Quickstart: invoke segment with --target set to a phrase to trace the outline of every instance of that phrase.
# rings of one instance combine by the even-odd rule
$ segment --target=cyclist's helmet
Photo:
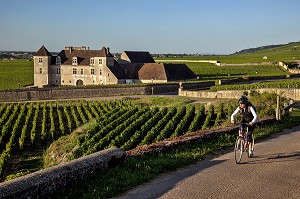
[[[243,96],[238,100],[238,104],[246,104],[248,102],[248,98],[245,96]]]

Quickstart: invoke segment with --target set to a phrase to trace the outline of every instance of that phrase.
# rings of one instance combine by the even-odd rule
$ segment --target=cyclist
[[[249,102],[247,97],[246,96],[242,96],[238,101],[239,106],[237,108],[232,114],[231,117],[231,123],[235,124],[234,119],[235,115],[239,113],[240,114],[242,118],[241,125],[243,128],[248,124],[247,140],[249,145],[249,156],[252,157],[253,157],[253,153],[252,140],[253,142],[252,136],[254,128],[254,126],[258,119],[255,109],[251,102]]]

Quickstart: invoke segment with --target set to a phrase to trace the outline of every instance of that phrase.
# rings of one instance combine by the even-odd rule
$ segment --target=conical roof
[[[35,56],[52,56],[50,52],[46,49],[44,45],[35,53]]]

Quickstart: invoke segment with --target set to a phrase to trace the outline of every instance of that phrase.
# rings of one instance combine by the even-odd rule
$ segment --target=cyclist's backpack
[[[251,111],[250,110],[251,105],[256,113],[257,112],[256,109],[256,108],[250,101],[248,106],[248,110],[249,114]]]

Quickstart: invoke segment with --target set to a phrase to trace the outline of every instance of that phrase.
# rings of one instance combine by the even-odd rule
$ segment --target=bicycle
[[[247,135],[246,137],[248,130],[248,125],[244,123],[243,122],[239,128],[239,134],[236,140],[234,150],[235,160],[237,164],[241,162],[243,154],[243,152],[248,152],[248,156],[250,159],[251,155],[249,149],[249,144],[247,140]],[[253,152],[254,148],[254,138],[252,133],[252,147],[251,149]]]

